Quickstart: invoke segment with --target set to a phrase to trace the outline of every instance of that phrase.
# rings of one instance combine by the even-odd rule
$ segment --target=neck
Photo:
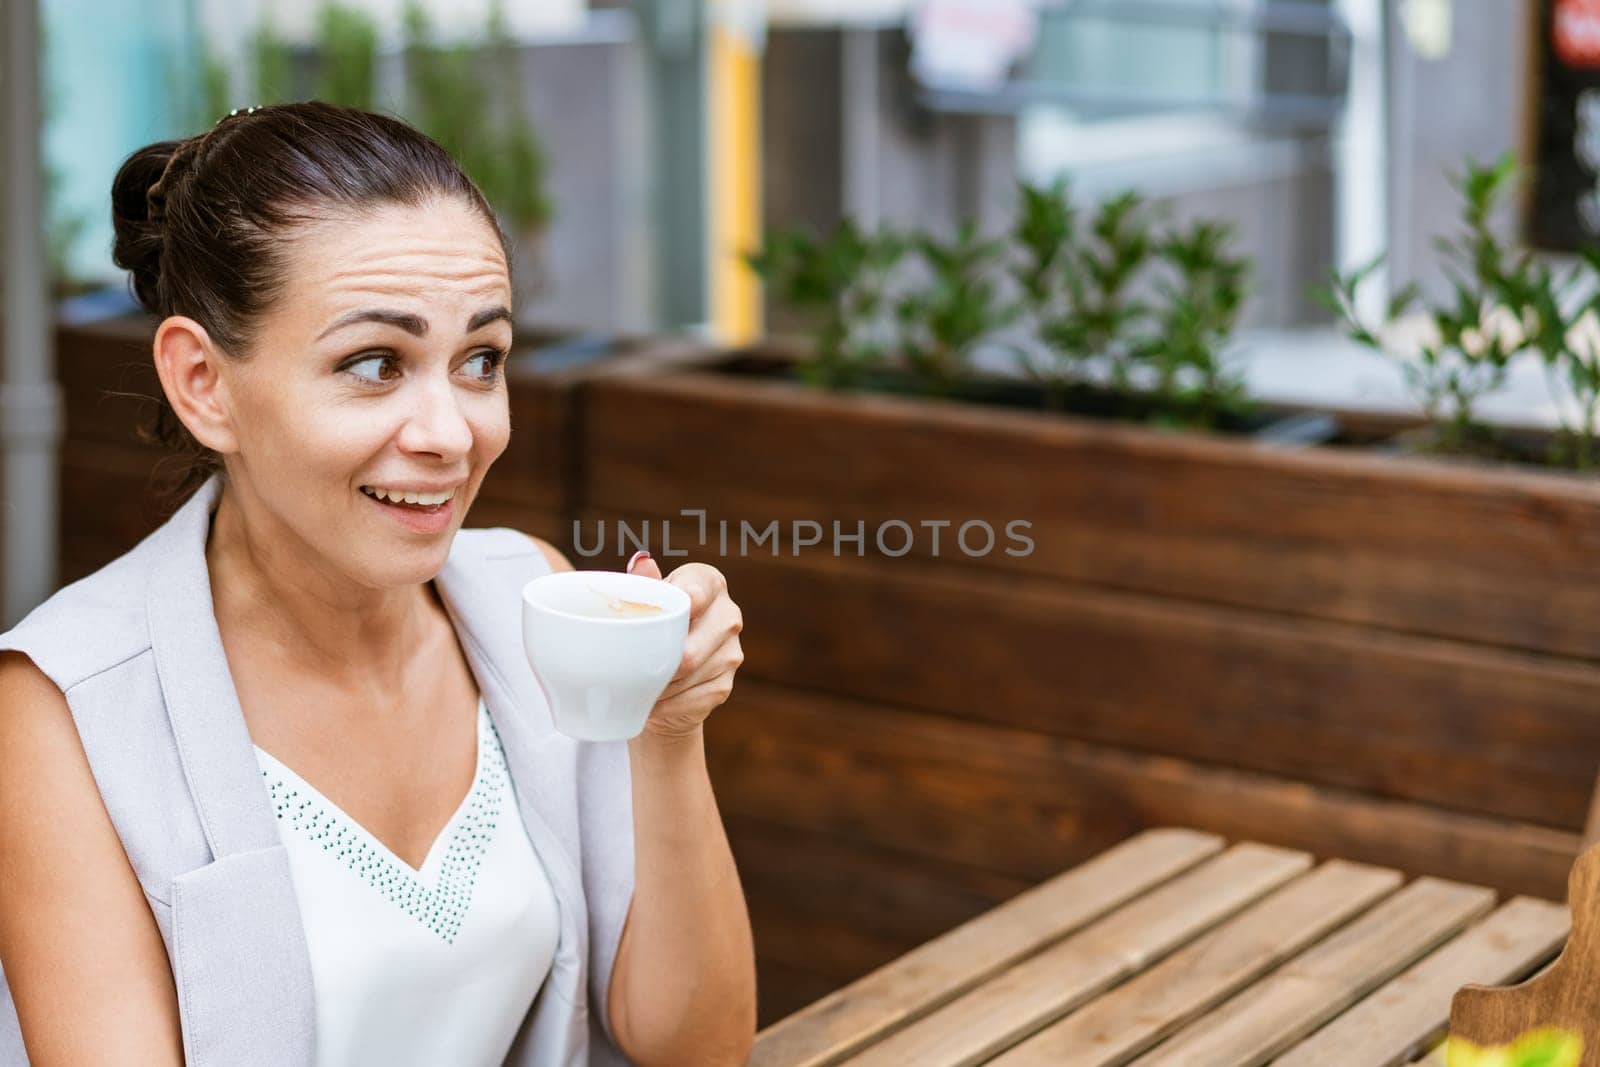
[[[232,485],[223,490],[212,520],[205,550],[217,620],[247,634],[253,648],[291,670],[308,672],[344,690],[389,692],[408,681],[443,609],[433,582],[389,588],[365,587],[338,570],[257,502],[244,500]]]

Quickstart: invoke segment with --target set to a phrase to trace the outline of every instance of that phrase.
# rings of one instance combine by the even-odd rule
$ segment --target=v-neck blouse
[[[474,783],[415,869],[295,772],[257,745],[254,750],[285,847],[310,955],[316,1016],[317,1065],[501,1064],[549,971],[558,940],[558,911],[553,889],[522,824],[497,732],[481,697],[477,717],[478,749]]]

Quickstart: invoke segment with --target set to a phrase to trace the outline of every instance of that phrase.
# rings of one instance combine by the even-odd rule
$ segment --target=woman
[[[520,647],[520,584],[569,562],[547,544],[506,529],[462,530],[462,520],[511,431],[502,365],[512,341],[507,245],[484,198],[436,143],[388,116],[304,102],[232,113],[201,137],[149,146],[128,159],[114,181],[115,254],[144,306],[162,318],[152,350],[167,402],[162,432],[191,451],[198,489],[167,523],[124,557],[56,594],[0,639],[0,781],[0,1060],[38,1064],[436,1064],[741,1064],[754,1038],[754,964],[745,904],[706,773],[702,722],[731,692],[742,618],[714,567],[687,563],[666,578],[692,597],[685,660],[634,741],[581,743],[556,735]],[[655,562],[635,557],[629,569],[660,580]]]

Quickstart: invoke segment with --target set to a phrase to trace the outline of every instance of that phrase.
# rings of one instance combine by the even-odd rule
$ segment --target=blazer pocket
[[[284,846],[280,845],[229,855],[172,879],[173,971],[178,993],[187,1067],[283,1067],[313,1062],[314,1006],[309,958]]]

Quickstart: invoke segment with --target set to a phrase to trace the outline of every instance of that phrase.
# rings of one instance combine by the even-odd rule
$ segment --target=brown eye
[[[392,364],[393,358],[392,354],[382,353],[375,353],[352,362],[345,367],[345,372],[351,374],[361,380],[374,384],[381,384],[393,379],[380,373],[376,378],[366,374],[357,372],[356,368],[371,364],[387,365]]]
[[[490,381],[496,377],[498,369],[506,357],[506,353],[496,349],[485,349],[476,353],[468,360],[485,360],[483,372],[479,377],[484,381]]]

